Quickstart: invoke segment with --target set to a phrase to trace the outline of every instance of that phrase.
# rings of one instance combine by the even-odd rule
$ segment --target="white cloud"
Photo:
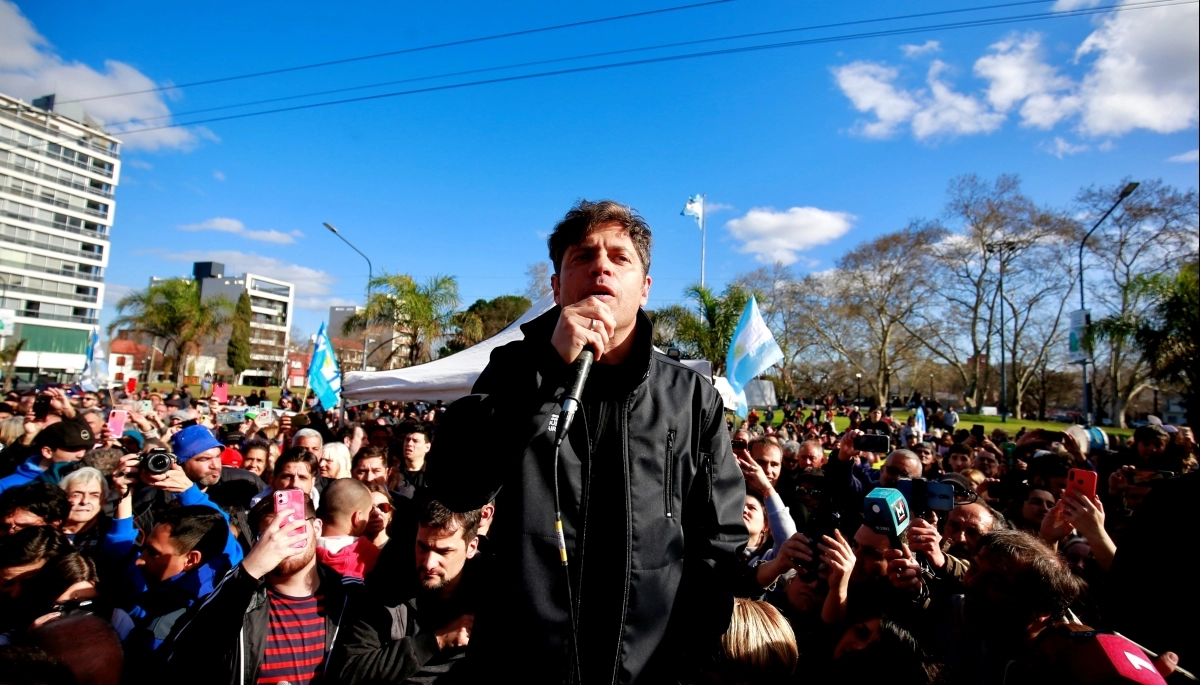
[[[706,215],[714,214],[722,211],[726,211],[734,209],[733,205],[716,202],[708,202],[706,201],[704,209]]]
[[[901,72],[887,64],[858,61],[832,69],[837,83],[857,111],[874,114],[874,120],[856,123],[855,131],[869,138],[887,138],[909,124],[915,138],[993,133],[1001,126],[1009,113],[1015,110],[1022,126],[1048,130],[1070,120],[1079,135],[1098,138],[1122,135],[1138,129],[1169,134],[1194,127],[1200,118],[1200,45],[1194,29],[1200,20],[1200,7],[1187,5],[1153,7],[1108,14],[1076,50],[1074,60],[1084,74],[1077,79],[1063,74],[1045,59],[1040,33],[1013,34],[993,44],[974,64],[974,75],[986,83],[982,97],[955,91],[943,77],[948,65],[935,59],[926,76],[926,88],[909,89],[899,82]],[[1094,2],[1059,0],[1056,10],[1093,6]],[[1057,146],[1058,151],[1069,154],[1068,148]]]
[[[278,244],[290,244],[295,242],[295,235],[304,235],[296,231],[286,233],[272,229],[266,230],[255,230],[247,229],[241,221],[232,218],[216,217],[197,224],[180,225],[178,229],[191,232],[206,231],[214,231],[235,234],[250,240]]]
[[[133,286],[124,285],[108,282],[104,284],[105,291],[103,301],[103,306],[108,307],[115,307],[117,303],[121,298],[135,290]]]
[[[1057,0],[1052,7],[1052,11],[1058,12],[1075,10],[1094,7],[1099,4],[1099,0]]]
[[[927,73],[927,88],[911,91],[896,87],[895,82],[899,75],[897,70],[889,66],[868,62],[856,62],[833,70],[838,84],[858,111],[874,113],[876,120],[857,123],[856,131],[871,138],[887,138],[909,123],[915,138],[922,139],[993,132],[1004,122],[1004,115],[993,111],[978,98],[957,92],[941,76],[949,67],[939,60],[934,60]]]
[[[906,58],[912,58],[927,54],[937,53],[941,51],[940,42],[935,40],[928,40],[921,45],[907,44],[900,47]]]
[[[911,95],[906,91],[897,88],[894,84],[899,75],[897,69],[876,63],[861,61],[833,69],[835,78],[839,86],[859,112],[872,112],[877,119],[872,122],[860,122],[857,128],[862,135],[871,138],[884,138],[892,136],[902,124],[910,120],[919,107]]]
[[[105,60],[103,72],[81,63],[65,61],[12,2],[0,0],[0,91],[27,101],[54,92],[59,102],[108,94],[156,88],[160,85],[130,65],[113,60]],[[143,93],[136,95],[95,100],[80,104],[90,116],[108,125],[106,129],[119,136],[122,131],[142,126],[139,122],[154,118],[151,124],[159,125],[168,120],[156,118],[171,114],[162,93]],[[171,148],[187,150],[194,148],[201,138],[212,138],[212,133],[198,126],[194,129],[170,128],[122,137],[124,148],[152,150]],[[117,122],[135,122],[127,125],[111,125]]]
[[[139,169],[148,170],[153,169],[153,165],[150,163],[142,160],[134,159],[130,159],[125,161],[126,165]]]
[[[780,262],[786,265],[794,263],[800,258],[797,253],[832,241],[847,233],[856,217],[847,213],[823,210],[815,207],[793,207],[785,211],[777,211],[771,208],[753,208],[743,217],[726,222],[726,228],[733,237],[742,242],[739,252],[754,254],[757,260],[764,263]]]
[[[239,275],[246,272],[255,273],[293,283],[295,290],[297,306],[321,311],[334,304],[355,304],[330,295],[330,288],[337,280],[325,271],[300,265],[287,263],[275,258],[233,250],[168,252],[160,250],[150,250],[142,254],[152,254],[164,260],[190,263],[195,262],[214,261],[226,265],[226,274]]]
[[[1090,149],[1088,145],[1070,143],[1061,137],[1056,136],[1051,143],[1044,144],[1040,147],[1060,159],[1086,151]]]
[[[1041,35],[1031,32],[1021,36],[1013,35],[990,46],[991,53],[977,60],[974,66],[974,74],[988,81],[987,99],[998,112],[1007,112],[1020,102],[1022,125],[1045,129],[1051,128],[1060,121],[1078,110],[1080,103],[1078,96],[1072,94],[1075,85],[1070,78],[1058,74],[1056,69],[1042,60]]]
[[[945,135],[954,136],[993,132],[1001,126],[1005,118],[1003,114],[990,111],[986,104],[977,98],[955,92],[951,86],[939,77],[949,67],[936,59],[929,69],[927,80],[931,95],[913,117],[912,126],[914,135],[919,139]]]
[[[1200,7],[1194,4],[1154,7],[1112,14],[1105,18],[1100,28],[1089,36],[1078,49],[1077,56],[1097,55],[1090,72],[1084,79],[1080,89],[1083,102],[1081,129],[1090,135],[1120,135],[1135,129],[1145,129],[1160,133],[1172,133],[1192,127],[1197,123],[1200,97],[1200,43],[1196,37],[1196,28],[1200,20]]]
[[[221,181],[225,181],[226,179],[224,172],[217,170],[213,170],[213,176],[216,180]]]
[[[1179,163],[1195,163],[1200,161],[1200,149],[1194,149],[1190,151],[1175,155],[1167,159],[1168,162]]]

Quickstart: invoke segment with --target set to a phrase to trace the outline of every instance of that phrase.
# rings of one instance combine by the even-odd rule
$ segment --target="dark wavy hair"
[[[611,200],[595,202],[580,200],[554,228],[547,241],[550,257],[556,274],[560,273],[563,257],[569,248],[580,243],[598,226],[610,223],[617,223],[628,233],[639,256],[644,275],[650,271],[652,234],[647,223],[635,209]]]

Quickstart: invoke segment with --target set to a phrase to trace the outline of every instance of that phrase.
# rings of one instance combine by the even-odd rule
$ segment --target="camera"
[[[922,518],[928,518],[930,511],[948,512],[952,510],[954,505],[954,489],[952,484],[935,481],[928,481],[924,478],[908,479],[899,479],[895,486],[901,493],[913,515]]]
[[[853,448],[858,451],[879,454],[888,454],[891,450],[889,437],[884,435],[867,434],[854,437]]]
[[[141,456],[140,463],[140,469],[151,474],[161,474],[170,471],[172,467],[179,459],[167,449],[163,448],[153,448]]]

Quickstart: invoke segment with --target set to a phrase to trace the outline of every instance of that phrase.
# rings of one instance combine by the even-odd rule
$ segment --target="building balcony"
[[[89,252],[70,248],[62,247],[16,237],[0,233],[0,242],[14,244],[46,250],[75,257],[81,257],[85,259],[97,261],[103,261],[103,253]]]
[[[46,268],[33,265],[5,260],[0,260],[0,266],[19,269],[63,277],[72,278],[95,282],[103,282],[103,274],[97,274],[87,273],[70,270]]]
[[[108,233],[75,227],[65,223],[37,218],[15,213],[5,210],[0,210],[0,216],[21,220],[43,226],[79,235],[96,240],[109,241]],[[35,198],[44,202],[75,211],[93,214],[101,218],[107,218],[106,214],[101,214],[92,210],[72,206],[43,198]],[[29,195],[12,190],[14,189],[0,187],[0,189],[10,194]]]
[[[36,170],[0,159],[0,167],[1,167],[53,182],[63,186],[102,197],[111,199],[113,196],[113,192],[104,190],[55,176]]]
[[[91,140],[68,135],[59,131],[47,128],[43,122],[15,116],[10,109],[0,109],[0,116],[20,124],[37,128],[39,135],[47,135],[88,149],[110,157],[114,159],[120,159],[119,151],[108,146]]]
[[[90,303],[97,303],[97,295],[83,295],[75,293],[63,293],[56,291],[52,291],[41,289],[15,285],[6,285],[0,282],[0,293],[20,293],[46,297],[51,297]]]
[[[94,325],[98,324],[98,318],[52,314],[33,310],[16,310],[16,316],[26,318]]]

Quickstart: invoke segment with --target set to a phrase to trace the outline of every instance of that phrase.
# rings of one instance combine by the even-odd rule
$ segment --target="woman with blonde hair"
[[[729,627],[720,640],[720,645],[708,670],[708,681],[733,685],[785,682],[790,679],[798,662],[799,652],[793,629],[777,608],[763,601],[735,598],[732,617]]]
[[[322,453],[318,460],[319,471],[321,476],[330,479],[347,478],[351,476],[351,459],[348,447],[342,442],[333,442],[323,445]]]
[[[24,416],[16,416],[0,421],[0,442],[6,448],[11,446],[16,442],[24,437],[25,433],[24,427],[25,421]]]

